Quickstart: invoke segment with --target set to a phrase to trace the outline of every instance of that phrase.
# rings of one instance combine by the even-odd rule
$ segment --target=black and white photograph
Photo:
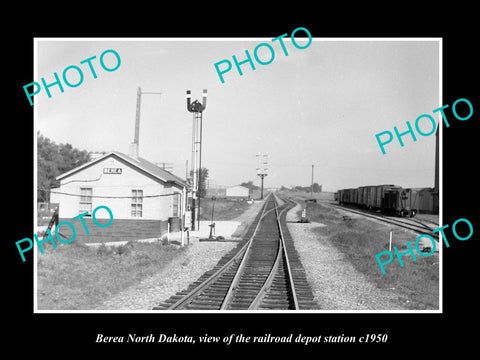
[[[106,356],[204,357],[293,355],[307,358],[404,354],[413,357],[430,357],[450,350],[466,352],[475,345],[474,319],[478,246],[478,198],[476,170],[478,101],[474,10],[463,3],[425,9],[405,3],[381,8],[368,4],[304,7],[271,5],[265,14],[246,3],[215,8],[199,3],[174,11],[162,4],[111,4],[105,13],[99,4],[56,9],[49,4],[28,5],[3,26],[5,35],[4,138],[3,154],[6,276],[6,351],[35,349],[37,356]]]
[[[315,39],[306,28],[296,28],[287,36],[269,39],[36,39],[37,77],[42,79],[35,95],[37,139],[37,236],[42,239],[36,250],[36,310],[113,311],[395,311],[441,311],[441,251],[437,230],[441,208],[439,169],[441,132],[436,130],[441,106],[441,38],[404,39]]]

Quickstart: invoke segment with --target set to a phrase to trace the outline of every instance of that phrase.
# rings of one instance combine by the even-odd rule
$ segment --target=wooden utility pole
[[[139,151],[139,128],[140,124],[141,104],[141,95],[144,94],[156,94],[160,95],[162,93],[160,92],[142,92],[140,87],[138,87],[137,90],[136,110],[135,127],[134,136],[134,140],[132,144],[133,148],[133,154],[132,154],[135,158],[138,157]]]

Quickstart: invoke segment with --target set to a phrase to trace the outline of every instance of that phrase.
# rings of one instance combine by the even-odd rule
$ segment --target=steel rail
[[[421,221],[416,219],[410,219],[410,220],[419,224],[423,227],[427,229],[428,230],[432,231],[435,229],[433,229],[429,226]]]
[[[266,200],[264,206],[262,210],[262,214],[260,217],[258,222],[252,235],[249,239],[235,255],[219,269],[200,284],[173,304],[166,309],[169,310],[174,310],[182,306],[191,301],[194,297],[200,293],[213,282],[218,279],[221,275],[227,271],[236,260],[240,259],[244,255],[256,233],[263,218],[268,212],[266,212],[267,204]]]
[[[284,251],[284,255],[286,262],[287,270],[294,303],[294,309],[297,310],[299,309],[299,304],[292,273],[289,260],[284,237],[283,232],[281,225],[280,218],[283,212],[290,207],[285,207],[277,217],[277,220],[280,231],[280,235],[282,243],[283,248],[285,249]]]
[[[267,212],[265,212],[258,223],[254,233],[248,242],[248,246],[233,279],[229,287],[226,295],[221,305],[220,310],[226,310],[230,305],[233,299],[234,294],[242,276],[244,267],[246,266],[253,242],[253,239],[260,224],[262,219],[271,211],[275,209],[271,209]],[[271,192],[267,197],[265,201],[265,208],[268,203],[267,201],[271,195]]]
[[[351,209],[335,204],[328,204],[330,205],[343,210],[358,214],[375,219],[398,226],[404,228],[414,231],[421,234],[425,234],[425,230],[420,226],[402,221],[398,219],[394,219],[390,218],[380,215],[375,215],[363,212],[363,211]],[[438,233],[432,233],[433,237],[438,239]]]
[[[265,282],[255,298],[249,306],[248,310],[254,310],[258,308],[267,292],[270,288],[273,281],[276,275],[280,262],[282,259],[284,249],[283,248],[283,242],[279,241],[279,246],[274,264]],[[275,209],[277,214],[277,221],[278,219],[277,202],[275,205]],[[280,240],[280,235],[278,239]]]
[[[277,216],[276,218],[279,231],[279,247],[276,259],[274,264],[265,282],[255,298],[249,306],[248,310],[253,310],[258,309],[267,292],[270,288],[273,281],[275,277],[282,258],[284,259],[284,263],[287,267],[287,271],[295,310],[299,309],[298,301],[294,283],[287,252],[280,221],[280,217],[283,212],[292,207],[286,206],[279,214],[277,204],[275,204],[275,209]]]
[[[273,281],[275,277],[284,253],[282,244],[280,241],[279,248],[277,254],[276,259],[269,274],[262,287],[259,291],[257,295],[250,305],[248,310],[255,310],[259,307],[267,292],[270,288]]]

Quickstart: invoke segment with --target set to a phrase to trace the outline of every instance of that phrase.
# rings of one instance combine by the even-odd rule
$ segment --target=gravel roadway
[[[313,222],[304,224],[296,223],[288,223],[288,227],[303,265],[316,300],[322,310],[407,310],[398,303],[399,295],[390,290],[379,289],[362,274],[358,272],[337,248],[329,242],[327,238],[313,232],[314,228],[325,225]],[[287,213],[287,221],[295,221],[299,219],[297,213],[302,207],[298,205]]]

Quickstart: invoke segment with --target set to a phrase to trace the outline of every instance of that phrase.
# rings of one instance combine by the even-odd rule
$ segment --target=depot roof
[[[128,163],[133,167],[147,173],[162,182],[173,183],[181,187],[188,187],[186,181],[164,169],[140,157],[134,158],[117,151],[112,151],[93,160],[56,177],[57,180],[61,180],[87,168],[109,157],[115,157]]]

